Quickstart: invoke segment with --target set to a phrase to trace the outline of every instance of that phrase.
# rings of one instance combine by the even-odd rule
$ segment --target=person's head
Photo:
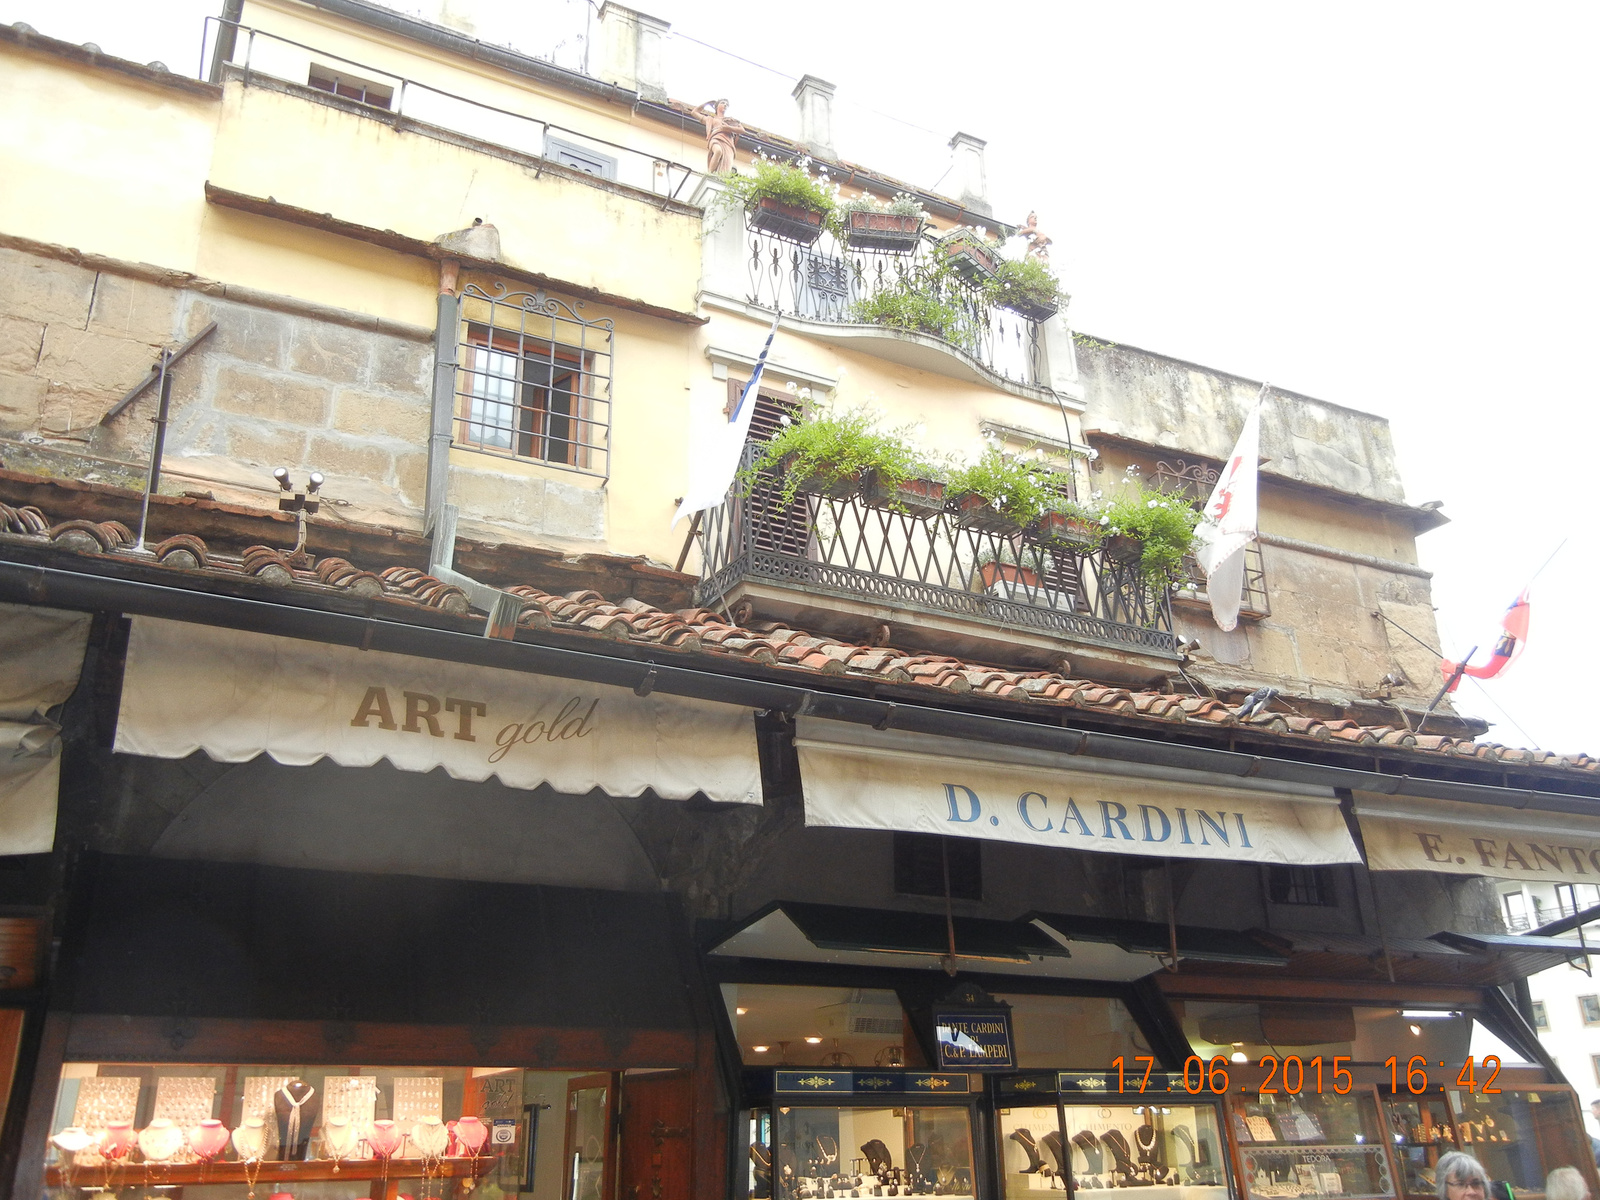
[[[1573,1167],[1567,1166],[1557,1168],[1549,1173],[1546,1183],[1546,1200],[1589,1200],[1589,1191],[1587,1185],[1580,1171]]]
[[[1436,1167],[1437,1195],[1439,1200],[1486,1200],[1490,1182],[1485,1169],[1473,1156],[1459,1151],[1454,1151],[1441,1156]]]

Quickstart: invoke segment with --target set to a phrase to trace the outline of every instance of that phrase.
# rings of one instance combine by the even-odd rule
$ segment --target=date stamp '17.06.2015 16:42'
[[[1238,1089],[1256,1094],[1348,1094],[1354,1086],[1350,1056],[1314,1057],[1264,1055],[1255,1062],[1256,1071],[1247,1071],[1250,1065],[1218,1055],[1208,1060],[1190,1055],[1181,1073],[1156,1072],[1153,1056],[1116,1057],[1113,1061],[1117,1093],[1227,1094],[1234,1075],[1249,1073],[1252,1085]],[[1495,1081],[1502,1067],[1499,1057],[1491,1054],[1479,1059],[1469,1055],[1452,1079],[1447,1063],[1439,1061],[1437,1065],[1442,1075],[1430,1076],[1434,1064],[1417,1054],[1403,1063],[1398,1056],[1391,1056],[1382,1064],[1389,1072],[1389,1091],[1419,1095],[1434,1091],[1445,1092],[1450,1086],[1481,1094],[1499,1094]],[[1253,1079],[1261,1068],[1268,1072],[1258,1085]]]

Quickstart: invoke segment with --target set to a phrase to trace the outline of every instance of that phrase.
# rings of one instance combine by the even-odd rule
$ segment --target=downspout
[[[435,340],[435,361],[431,403],[431,425],[428,449],[424,533],[431,539],[428,574],[464,590],[472,607],[488,614],[483,636],[511,640],[524,603],[518,598],[456,572],[452,567],[459,509],[448,502],[449,464],[456,395],[460,333],[459,260],[441,259]]]
[[[431,400],[431,426],[427,463],[424,534],[434,539],[429,564],[449,567],[453,561],[454,519],[448,521],[449,529],[440,529],[448,497],[449,460],[458,360],[460,302],[457,293],[460,264],[455,258],[440,261],[434,355],[435,361]]]

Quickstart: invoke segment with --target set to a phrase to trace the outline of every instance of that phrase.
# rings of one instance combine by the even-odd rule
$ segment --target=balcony
[[[925,233],[909,252],[871,249],[843,243],[827,231],[809,245],[747,224],[744,229],[747,303],[836,328],[835,339],[842,342],[874,341],[871,352],[911,366],[949,374],[952,358],[975,379],[998,379],[1033,387],[1052,387],[1049,358],[1040,322],[988,302],[982,289],[957,277],[946,278],[934,294],[953,317],[942,329],[913,330],[865,322],[857,314],[857,304],[884,290],[895,290],[923,276],[940,251],[931,234]]]
[[[762,475],[748,496],[736,496],[706,515],[702,533],[703,569],[696,601],[748,617],[772,619],[854,640],[890,639],[896,646],[1030,668],[1073,670],[1129,685],[1150,682],[1173,671],[1178,658],[1169,605],[1144,585],[1135,565],[1101,551],[1086,553],[1027,531],[975,527],[951,510],[899,511],[859,495],[801,493],[785,504],[776,479]]]

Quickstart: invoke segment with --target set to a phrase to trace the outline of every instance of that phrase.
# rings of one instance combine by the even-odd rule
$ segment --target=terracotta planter
[[[920,242],[925,223],[921,216],[906,215],[865,210],[852,210],[847,213],[847,239],[852,246],[896,253],[912,253]]]
[[[770,198],[763,197],[747,210],[748,221],[751,228],[806,246],[813,244],[821,235],[823,215],[821,211],[783,203]]]
[[[955,271],[971,283],[982,284],[994,278],[998,270],[999,260],[998,252],[969,230],[959,230],[938,240],[938,247]]]
[[[1143,553],[1143,543],[1137,539],[1125,534],[1116,534],[1106,540],[1102,546],[1108,558],[1120,563],[1135,564],[1139,562]]]
[[[991,589],[999,582],[1033,588],[1038,588],[1039,578],[1037,572],[1031,569],[1014,564],[991,562],[979,566],[979,577],[984,588]]]
[[[1097,540],[1099,527],[1080,518],[1061,513],[1046,513],[1029,528],[1041,542],[1080,546],[1090,544]]]
[[[1016,533],[1021,525],[1001,512],[980,495],[969,493],[958,498],[956,502],[956,518],[959,526],[998,533]]]
[[[863,481],[863,495],[869,504],[879,507],[887,507],[905,511],[914,516],[927,517],[943,511],[945,506],[945,485],[941,482],[922,479],[907,479],[894,489],[881,484],[877,472],[868,472]]]

